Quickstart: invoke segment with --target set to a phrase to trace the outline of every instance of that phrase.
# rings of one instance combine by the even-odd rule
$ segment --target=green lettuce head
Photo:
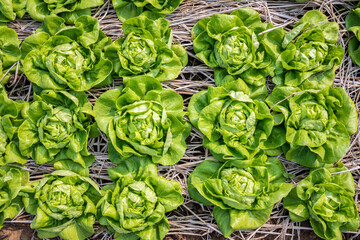
[[[292,185],[285,182],[287,174],[280,161],[276,158],[269,158],[264,165],[261,159],[259,163],[240,160],[231,160],[223,163],[206,160],[194,169],[188,179],[188,186],[190,197],[196,201],[208,206],[214,205],[213,215],[220,229],[225,237],[229,237],[234,230],[246,230],[255,229],[266,223],[273,209],[274,204],[278,202],[290,192]]]
[[[101,0],[27,0],[26,9],[32,19],[42,22],[44,22],[46,17],[49,15],[57,15],[63,18],[67,24],[74,24],[79,17],[85,15],[91,16],[91,8],[103,5],[105,1]]]
[[[153,20],[145,16],[140,16],[128,20],[124,22],[122,27],[125,38],[120,38],[113,42],[105,51],[105,56],[112,61],[114,68],[114,72],[116,76],[121,77],[126,81],[137,76],[151,76],[160,81],[171,80],[176,78],[180,73],[182,68],[186,66],[188,59],[186,51],[181,45],[172,45],[172,32],[169,21],[163,18]]]
[[[13,218],[17,216],[21,211],[23,207],[21,196],[19,196],[19,192],[21,191],[22,187],[28,183],[29,179],[29,172],[18,167],[2,166],[0,169],[0,230],[3,226],[4,220]]]
[[[149,159],[134,157],[129,161],[125,161],[115,168],[108,170],[109,175],[115,184],[108,185],[103,188],[104,192],[104,197],[99,201],[98,206],[100,213],[100,224],[107,226],[110,231],[115,232],[115,238],[119,240],[124,239],[131,239],[135,240],[140,238],[146,240],[163,239],[169,230],[169,223],[166,216],[166,213],[174,210],[183,203],[182,190],[181,185],[175,181],[169,181],[162,177],[158,176],[156,167]]]
[[[313,10],[307,12],[295,26],[292,30],[285,34],[282,44],[283,50],[278,60],[276,68],[276,75],[273,79],[274,83],[281,86],[286,86],[299,87],[302,89],[320,89],[332,85],[334,81],[336,69],[340,66],[344,55],[344,50],[341,45],[335,45],[338,39],[339,27],[337,23],[328,21],[327,17],[318,10]]]
[[[96,116],[96,121],[99,127],[107,136],[109,140],[109,156],[110,160],[117,164],[122,160],[136,156],[149,156],[154,163],[159,163],[163,165],[170,165],[174,164],[180,160],[184,154],[186,149],[186,139],[190,133],[190,124],[183,119],[185,113],[183,110],[183,100],[181,96],[173,90],[163,89],[159,81],[151,77],[138,77],[128,81],[125,88],[118,88],[110,90],[101,95],[96,102],[94,108]]]
[[[284,206],[289,212],[291,220],[298,222],[309,220],[314,232],[320,237],[324,239],[339,240],[343,239],[340,232],[351,231],[357,231],[360,224],[360,220],[357,206],[353,198],[355,194],[354,180],[350,172],[336,173],[349,170],[340,162],[338,168],[322,168],[314,170],[303,180],[298,183],[296,187],[292,189],[290,193],[284,200]]]
[[[37,230],[38,238],[53,238],[58,236],[65,240],[82,240],[91,236],[94,232],[93,226],[97,212],[96,206],[102,195],[96,183],[89,178],[81,176],[71,171],[65,170],[59,170],[44,176],[41,180],[30,183],[22,189],[22,199],[24,203],[26,212],[35,215],[30,227]]]
[[[83,16],[78,18],[75,22],[75,26],[65,26],[63,19],[55,16],[50,16],[45,19],[44,25],[38,29],[36,34],[32,35],[25,39],[22,45],[23,54],[22,59],[24,71],[29,80],[42,89],[63,90],[85,91],[95,87],[103,86],[112,83],[112,79],[111,75],[112,69],[112,63],[104,57],[103,49],[111,43],[111,39],[104,34],[100,28],[98,20],[89,16]]]
[[[19,128],[19,134],[20,150],[23,155],[34,159],[37,164],[52,164],[57,162],[57,166],[61,166],[66,167],[67,162],[71,170],[74,165],[84,168],[88,168],[93,162],[95,158],[87,151],[87,141],[91,130],[93,126],[93,119],[94,115],[91,103],[89,102],[85,93],[73,92],[57,92],[50,90],[45,90],[38,95],[34,95],[34,101],[31,103],[27,113],[27,118]]]
[[[346,28],[355,35],[353,38],[351,38],[348,44],[348,48],[349,54],[353,62],[359,66],[360,66],[360,15],[360,3],[358,3],[354,9],[352,9],[346,18]]]
[[[120,21],[124,22],[128,19],[136,17],[143,14],[157,16],[161,17],[167,14],[169,14],[176,10],[180,4],[184,0],[112,0],[113,6]]]
[[[16,17],[21,18],[23,17],[26,11],[25,10],[27,0],[0,0],[0,23],[2,22],[6,22],[15,20]],[[1,33],[0,35],[1,37]]]
[[[358,121],[356,108],[353,102],[343,88],[325,88],[322,90],[301,90],[300,88],[286,87],[276,87],[269,96],[266,101],[273,111],[275,122],[286,129],[286,133],[282,134],[286,137],[286,142],[283,146],[283,150],[287,159],[296,162],[301,165],[312,168],[322,167],[325,164],[331,164],[341,159],[344,154],[348,151],[350,142],[350,135],[356,132],[358,127]]]
[[[202,19],[193,27],[192,31],[193,47],[197,57],[210,67],[214,67],[215,77],[215,83],[220,86],[224,75],[230,75],[236,78],[240,78],[250,85],[252,89],[260,90],[267,96],[267,90],[265,84],[267,76],[274,76],[275,62],[281,51],[281,43],[284,33],[282,27],[260,35],[259,34],[264,31],[273,28],[272,23],[262,23],[259,13],[251,9],[245,8],[236,10],[230,15],[218,14]]]
[[[0,84],[4,85],[8,82],[10,75],[10,73],[14,72],[16,68],[12,66],[16,63],[16,62],[20,60],[21,55],[21,51],[19,47],[20,43],[20,42],[16,33],[14,30],[9,28],[5,26],[0,26],[0,80],[1,78]],[[12,67],[11,71],[9,69]]]
[[[8,98],[7,94],[3,87],[0,84],[0,166],[5,165],[9,163],[24,164],[27,162],[27,158],[20,153],[19,146],[18,129],[20,125],[24,122],[25,112],[28,107],[28,103],[18,101],[14,101]]]
[[[213,156],[220,161],[226,161],[232,159],[250,159],[257,154],[261,154],[265,149],[274,149],[281,146],[285,141],[279,138],[271,140],[269,145],[267,141],[273,129],[274,121],[269,109],[264,102],[253,99],[249,96],[249,89],[245,83],[240,81],[234,81],[226,87],[215,87],[211,86],[205,91],[201,91],[192,96],[188,108],[189,118],[193,126],[200,130],[203,135],[203,143],[205,147],[209,149]]]

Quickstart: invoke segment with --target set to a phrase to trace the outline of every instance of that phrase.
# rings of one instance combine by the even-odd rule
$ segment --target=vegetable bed
[[[240,8],[251,8],[259,12],[262,20],[273,23],[275,27],[284,27],[286,31],[291,29],[307,11],[315,9],[320,11],[328,17],[329,21],[338,23],[340,28],[340,38],[338,42],[345,50],[345,56],[339,68],[336,72],[334,87],[342,87],[354,102],[358,112],[360,101],[360,68],[352,62],[347,51],[347,46],[352,34],[347,31],[345,25],[345,19],[351,9],[356,5],[358,1],[322,0],[299,3],[292,1],[260,1],[244,0],[240,1],[222,0],[184,0],[176,11],[166,16],[173,31],[174,39],[174,44],[181,44],[187,51],[189,58],[188,64],[182,71],[177,79],[162,82],[163,89],[173,89],[183,97],[186,110],[193,95],[202,90],[207,90],[209,86],[214,86],[214,70],[195,57],[191,36],[191,29],[200,19],[220,13],[228,14]],[[201,132],[193,127],[187,141],[186,153],[177,164],[169,166],[158,166],[159,175],[164,177],[168,180],[174,180],[180,183],[183,190],[182,194],[185,200],[181,206],[167,214],[170,225],[170,231],[165,239],[224,239],[212,215],[213,207],[206,207],[191,199],[189,195],[186,182],[191,172],[207,158],[212,158],[208,149],[204,148],[202,141],[203,137]],[[243,231],[234,231],[228,239],[317,239],[308,222],[296,223],[290,220],[288,211],[283,208],[283,202],[276,203],[270,218],[263,226],[255,230]],[[103,132],[99,137],[90,139],[88,143],[88,151],[95,155],[95,161],[90,168],[89,175],[101,188],[112,182],[106,170],[115,166],[108,158],[108,140]],[[0,239],[37,239],[37,233],[29,228],[33,217],[23,211],[11,221],[5,221],[4,227],[0,232]],[[104,5],[93,10],[92,15],[99,20],[102,31],[113,40],[124,37],[122,30],[122,25],[117,16],[110,0],[106,0]],[[351,171],[355,182],[355,201],[359,210],[360,180],[360,146],[359,131],[351,136],[350,149],[340,161]],[[17,72],[10,77],[6,86],[10,99],[31,101],[33,95],[31,84],[24,75]],[[21,41],[34,33],[41,24],[25,15],[24,19],[17,19],[7,25],[16,31]],[[285,159],[283,153],[279,158],[288,173],[294,175],[290,183],[297,184],[309,174],[309,169]],[[30,172],[30,181],[38,180],[54,170],[50,165],[37,165],[33,160],[29,160],[25,165]],[[91,103],[95,103],[101,94],[122,84],[121,80],[115,79],[113,84],[108,86],[85,91]],[[113,235],[107,232],[104,227],[96,223],[94,227],[96,233],[88,239],[113,239]],[[346,232],[342,234],[347,239],[360,239],[360,230],[357,232]],[[275,87],[269,78],[266,83],[270,91]]]

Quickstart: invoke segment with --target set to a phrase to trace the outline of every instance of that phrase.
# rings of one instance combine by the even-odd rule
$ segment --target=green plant
[[[106,49],[105,56],[112,61],[114,68],[114,72],[117,76],[122,77],[125,81],[137,76],[151,76],[160,81],[171,80],[176,78],[180,73],[182,68],[186,66],[188,59],[186,51],[181,45],[172,44],[172,32],[169,21],[163,18],[153,20],[145,16],[140,16],[128,20],[124,22],[122,27],[125,38],[120,38],[115,41]]]
[[[163,16],[171,13],[177,9],[180,4],[183,0],[125,0],[112,0],[113,5],[119,20],[123,22],[128,19],[144,14],[144,12],[148,15]]]
[[[9,28],[5,26],[0,26],[0,80],[1,78],[0,84],[4,85],[8,82],[10,75],[9,73],[13,72],[16,68],[13,66],[16,62],[20,60],[21,54],[20,47],[19,49],[20,42],[16,33],[14,30]]]
[[[223,163],[206,160],[194,169],[188,179],[188,187],[191,198],[207,206],[214,205],[213,215],[220,229],[225,237],[229,237],[234,230],[245,230],[254,229],[259,227],[266,223],[272,211],[274,204],[278,202],[290,192],[292,185],[285,182],[287,174],[280,161],[276,158],[269,158],[265,164],[261,158],[259,162],[239,160],[231,160]]]
[[[169,230],[169,223],[165,214],[175,209],[183,203],[182,190],[181,185],[175,181],[169,181],[162,177],[157,176],[157,169],[150,159],[134,157],[129,161],[125,161],[115,168],[108,170],[109,175],[115,184],[108,185],[103,188],[105,192],[103,198],[99,201],[98,206],[100,213],[100,224],[107,226],[110,231],[115,232],[115,239],[131,239],[135,240],[140,238],[146,240],[163,239]]]
[[[27,0],[0,0],[0,22],[6,22],[15,20],[16,17],[21,18],[23,17],[26,11],[25,10]]]
[[[21,212],[23,205],[21,198],[19,194],[23,186],[27,184],[29,180],[29,174],[27,171],[17,167],[1,166],[0,169],[0,230],[3,226],[4,220],[13,218],[17,216]]]
[[[273,129],[274,121],[269,109],[264,102],[253,99],[249,96],[250,90],[244,82],[239,80],[230,82],[226,87],[217,87],[209,86],[208,90],[201,91],[193,95],[188,106],[189,118],[192,124],[204,134],[203,141],[204,146],[209,149],[213,156],[220,161],[226,161],[232,159],[250,159],[258,154],[262,154],[265,149],[274,149],[281,146],[285,142],[283,138],[275,138],[268,142],[267,141]]]
[[[97,184],[89,178],[81,176],[71,171],[65,170],[59,170],[46,175],[40,180],[28,184],[22,190],[22,198],[26,212],[36,216],[31,224],[31,229],[37,229],[38,238],[53,238],[58,236],[66,240],[82,240],[91,236],[94,232],[93,225],[95,222],[95,218],[97,211],[96,205],[102,196]]]
[[[151,77],[142,76],[142,77],[133,78],[126,83],[125,88],[122,87],[110,90],[101,95],[96,102],[94,108],[96,116],[96,121],[99,127],[107,136],[109,140],[109,156],[110,160],[117,164],[122,160],[136,156],[149,156],[154,163],[159,163],[163,165],[172,165],[179,161],[185,153],[186,147],[185,139],[190,135],[190,124],[183,119],[185,113],[183,110],[183,100],[181,96],[173,90],[163,89],[159,81]]]
[[[75,165],[79,165],[83,168],[88,168],[96,158],[87,151],[87,142],[90,132],[93,127],[93,119],[94,115],[91,103],[89,102],[85,93],[75,92],[56,92],[52,90],[45,90],[38,95],[34,95],[34,100],[30,105],[26,114],[27,118],[19,128],[19,134],[20,150],[23,155],[34,159],[37,164],[43,164],[48,163],[52,164],[57,162],[57,166],[69,167],[71,169],[75,168]]]
[[[22,59],[25,76],[37,86],[43,89],[85,91],[95,87],[105,86],[113,82],[111,76],[112,68],[112,63],[104,57],[103,49],[111,43],[111,39],[104,34],[100,28],[98,20],[89,16],[82,16],[76,19],[75,26],[65,26],[63,19],[56,16],[50,16],[45,18],[44,25],[39,28],[36,34],[32,35],[25,39],[22,45],[23,54]]]
[[[338,168],[322,168],[314,170],[304,179],[297,184],[297,185],[284,200],[284,208],[289,210],[291,221],[300,222],[310,219],[310,223],[315,233],[320,237],[324,239],[343,239],[340,232],[349,231],[355,231],[359,228],[360,220],[358,210],[355,202],[353,198],[355,194],[355,187],[353,177],[343,163],[339,163]],[[345,171],[341,173],[338,172]]]
[[[258,12],[252,9],[244,8],[234,11],[231,15],[219,14],[215,14],[211,17],[207,17],[201,20],[193,27],[192,31],[193,47],[197,57],[210,67],[214,67],[215,77],[215,83],[220,86],[224,76],[228,75],[236,79],[240,78],[246,82],[249,86],[251,91],[260,91],[262,95],[267,95],[267,89],[265,85],[266,77],[274,75],[275,63],[281,51],[281,42],[285,33],[281,27],[264,33],[263,32],[274,27],[271,23],[263,23]]]
[[[340,66],[344,55],[344,50],[341,45],[335,45],[338,39],[339,27],[336,22],[329,22],[326,16],[317,10],[313,10],[307,12],[294,27],[292,30],[286,33],[282,43],[283,50],[278,59],[275,71],[276,75],[273,79],[274,83],[281,86],[286,86],[299,87],[302,89],[320,89],[332,85],[334,81],[336,69]]]
[[[283,150],[287,159],[298,163],[304,166],[312,168],[321,167],[325,164],[335,163],[348,151],[350,142],[350,135],[356,132],[358,127],[358,121],[356,108],[353,102],[342,87],[332,88],[328,87],[321,90],[301,90],[300,88],[288,87],[276,87],[269,96],[266,101],[273,111],[273,115],[276,123],[286,129],[282,137],[286,137],[286,142],[283,146]]]
[[[359,55],[360,51],[360,22],[359,24],[360,18],[360,3],[359,3],[354,7],[356,8],[352,9],[346,18],[346,27],[348,31],[353,32],[355,36],[351,38],[348,44],[348,48],[349,54],[353,62],[359,66],[360,66],[360,59]]]
[[[23,123],[25,114],[24,113],[28,107],[28,103],[18,101],[14,101],[8,98],[7,94],[4,88],[0,84],[0,166],[10,163],[24,164],[27,162],[27,158],[20,153],[19,146],[18,130],[19,126]]]
[[[50,0],[27,0],[26,10],[33,19],[42,22],[45,20],[46,16],[53,15],[57,15],[63,18],[67,24],[71,24],[75,23],[77,19],[81,16],[86,15],[91,16],[91,8],[103,5],[105,1],[101,0],[69,0],[65,1],[65,0],[60,1]]]

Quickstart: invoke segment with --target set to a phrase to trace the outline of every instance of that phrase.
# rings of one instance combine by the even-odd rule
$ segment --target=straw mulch
[[[355,3],[347,0],[319,0],[300,4],[288,1],[261,1],[241,0],[237,1],[225,0],[184,0],[179,9],[166,17],[171,21],[174,37],[174,42],[183,45],[189,54],[189,63],[176,80],[163,83],[164,87],[175,90],[183,96],[185,108],[193,94],[214,84],[212,68],[208,67],[196,58],[193,51],[190,31],[196,22],[202,18],[217,13],[230,13],[239,8],[249,7],[258,11],[264,21],[272,22],[276,26],[291,28],[308,10],[317,9],[321,11],[329,17],[330,21],[336,21],[340,26],[340,44],[346,48],[350,36],[345,27],[345,18]],[[211,215],[212,208],[206,207],[191,200],[187,191],[186,180],[189,175],[198,164],[211,155],[202,145],[202,136],[197,130],[193,129],[187,142],[188,148],[185,155],[179,163],[173,166],[159,167],[159,173],[166,178],[180,182],[183,187],[184,204],[168,215],[171,229],[166,239],[224,239]],[[268,222],[260,228],[252,231],[235,231],[229,239],[316,239],[308,223],[295,223],[290,220],[287,212],[282,208],[282,204],[278,203],[275,207]],[[102,135],[98,138],[89,140],[89,150],[96,155],[96,160],[90,169],[90,177],[102,187],[111,181],[107,175],[107,169],[115,166],[107,159],[107,141],[106,136]],[[353,64],[347,53],[336,76],[335,85],[345,88],[359,109],[360,105],[360,68]],[[121,25],[112,7],[111,0],[106,0],[104,5],[93,11],[93,15],[99,19],[103,31],[114,40],[122,36]],[[355,200],[360,205],[359,195],[360,171],[360,151],[359,132],[351,137],[351,149],[341,161],[351,170],[356,184],[356,193]],[[32,100],[31,84],[23,74],[17,73],[7,86],[10,98],[20,100]],[[41,24],[26,17],[8,24],[12,28],[16,30],[21,40],[34,33],[36,29]],[[308,175],[308,170],[279,156],[288,172],[296,176],[291,182],[295,184]],[[33,217],[22,211],[17,218],[6,223],[4,229],[23,229],[28,227]],[[38,166],[30,159],[26,166],[30,171],[32,180],[38,180],[54,169],[49,165]],[[99,89],[95,89],[87,92],[92,103],[105,91],[121,84],[121,80],[115,80],[113,85]],[[96,225],[96,234],[89,239],[113,239],[113,235],[106,232],[103,227]],[[35,231],[30,230],[18,238],[14,231],[8,230],[13,239],[37,239]],[[360,231],[356,232],[348,232],[344,234],[344,239],[360,239]],[[269,79],[269,90],[273,87]]]

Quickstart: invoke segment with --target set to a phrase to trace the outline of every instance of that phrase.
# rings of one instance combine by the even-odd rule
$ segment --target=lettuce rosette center
[[[161,206],[159,206],[158,201],[156,194],[151,187],[149,187],[144,181],[140,181],[129,184],[120,194],[117,202],[120,206],[118,210],[119,211],[121,227],[126,230],[134,232],[141,231],[148,227],[150,223],[146,222],[151,222],[151,218],[155,219],[165,214],[165,209]]]
[[[223,68],[227,68],[231,75],[237,75],[242,73],[250,68],[256,60],[255,53],[259,46],[256,37],[252,31],[245,27],[241,27],[235,29],[228,32],[223,35],[221,41],[217,43],[216,48],[215,55],[219,64]]]
[[[87,71],[91,70],[94,64],[95,57],[94,53],[90,50],[82,47],[75,42],[54,46],[53,50],[52,48],[45,59],[45,64],[50,71],[50,75],[60,84],[62,84],[68,80],[72,88],[81,87],[81,83],[82,81],[81,76],[87,72]]]
[[[57,216],[63,219],[66,218],[77,218],[84,214],[85,206],[86,203],[82,197],[85,191],[89,188],[89,184],[83,184],[79,187],[68,184],[64,184],[64,182],[56,180],[47,188],[42,189],[41,195],[42,193],[41,199],[45,199],[40,206],[45,211],[50,210],[54,216]]]
[[[70,110],[66,108],[62,107],[57,107],[50,113],[43,118],[39,119],[38,128],[39,138],[43,145],[48,149],[54,148],[54,146],[61,148],[66,147],[70,140],[77,131],[77,129],[74,125],[74,121],[73,116]]]
[[[251,195],[255,196],[259,194],[262,188],[261,189],[261,184],[248,172],[244,170],[232,169],[226,169],[221,172],[221,177],[222,183],[224,187],[224,190],[227,196],[235,195],[238,194],[242,197],[247,196],[251,196]]]
[[[131,33],[125,40],[123,44],[123,51],[117,53],[124,64],[124,68],[127,61],[128,63],[127,69],[131,71],[135,74],[139,74],[146,73],[156,62],[156,57],[157,53],[155,47],[155,45],[153,41],[149,39],[144,39],[137,35]]]
[[[147,101],[142,102],[138,102],[131,105],[125,107],[118,112],[118,116],[114,117],[114,125],[117,130],[116,133],[118,138],[127,141],[129,138],[144,146],[149,145],[155,147],[163,147],[164,143],[166,140],[166,131],[169,127],[170,123],[166,120],[167,116],[161,105],[153,102]]]

